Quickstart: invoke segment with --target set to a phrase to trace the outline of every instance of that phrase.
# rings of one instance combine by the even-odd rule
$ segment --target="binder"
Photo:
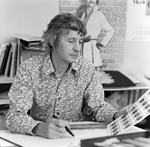
[[[12,55],[11,68],[10,73],[10,77],[14,77],[16,72],[17,62],[17,46],[16,42],[13,42],[12,44],[12,48],[13,52]]]
[[[130,80],[130,79],[120,72],[118,71],[112,71],[108,70],[103,72],[105,72],[105,73],[111,76],[114,81],[114,83],[110,83],[108,84],[102,83],[103,87],[106,88],[111,88],[109,87],[114,88],[123,88],[128,87],[135,86],[137,85]]]
[[[5,49],[4,54],[1,65],[0,70],[0,75],[4,75],[5,70],[7,62],[7,61],[9,54],[11,46],[11,43],[7,44]]]
[[[8,57],[6,66],[4,76],[5,76],[9,77],[10,73],[10,67],[12,60],[12,51],[13,53],[12,45],[8,56]]]

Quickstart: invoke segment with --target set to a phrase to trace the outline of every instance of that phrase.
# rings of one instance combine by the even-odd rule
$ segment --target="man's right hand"
[[[62,138],[66,132],[65,126],[69,126],[67,121],[57,119],[53,118],[52,120],[51,118],[51,121],[44,123],[45,122],[40,123],[34,127],[32,131],[35,135],[40,136],[46,138],[52,139],[57,138]]]

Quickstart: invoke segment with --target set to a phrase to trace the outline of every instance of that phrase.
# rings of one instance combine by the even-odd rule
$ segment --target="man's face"
[[[65,34],[61,36],[60,35],[58,47],[53,51],[57,54],[59,61],[60,61],[64,63],[74,63],[77,59],[79,57],[82,44],[83,39],[78,32],[70,30],[69,33]]]
[[[88,4],[88,6],[93,7],[96,5],[96,0],[87,0]]]

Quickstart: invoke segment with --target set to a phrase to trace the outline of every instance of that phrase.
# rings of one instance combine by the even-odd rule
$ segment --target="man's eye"
[[[80,43],[78,44],[82,44],[83,42],[83,40],[82,40],[78,42]]]
[[[69,40],[70,43],[73,43],[75,41],[73,40]]]

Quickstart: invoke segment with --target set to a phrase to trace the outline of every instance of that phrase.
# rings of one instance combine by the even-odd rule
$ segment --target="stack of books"
[[[9,77],[13,77],[15,76],[19,65],[25,60],[35,55],[48,51],[44,50],[44,45],[42,39],[38,38],[28,37],[22,36],[24,37],[20,37],[16,39],[18,40],[13,42],[8,42],[1,45],[0,50],[0,76]],[[15,37],[17,37],[16,35]]]
[[[7,111],[8,112],[10,101],[9,103],[8,92],[7,90],[6,92],[0,93],[0,115],[6,115]]]
[[[15,76],[16,72],[16,70],[18,66],[21,62],[19,45],[15,42],[8,42],[6,43],[1,45],[0,52],[0,76],[13,77]]]

